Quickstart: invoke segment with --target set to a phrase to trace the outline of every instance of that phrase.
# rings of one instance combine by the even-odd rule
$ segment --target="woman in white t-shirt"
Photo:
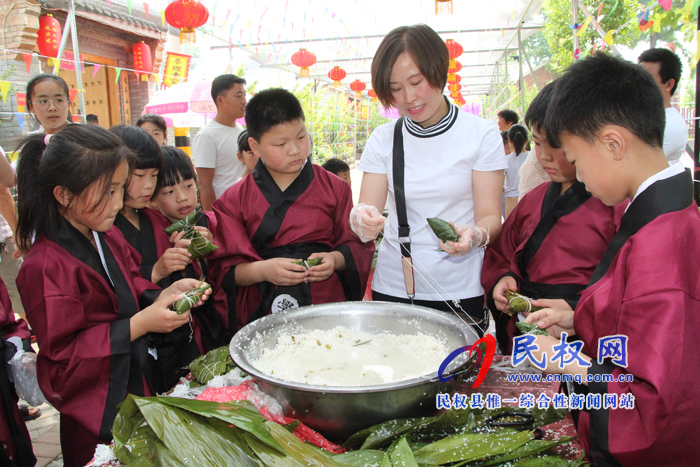
[[[501,230],[500,201],[506,164],[501,137],[495,124],[474,116],[449,103],[443,95],[449,64],[448,48],[438,34],[426,25],[395,28],[382,41],[372,62],[372,85],[382,105],[396,107],[404,118],[375,128],[361,157],[359,168],[364,172],[359,202],[351,214],[351,226],[363,241],[373,240],[383,228],[384,237],[380,245],[372,285],[373,299],[417,304],[437,309],[466,312],[478,325],[483,321],[483,290],[480,284],[483,249]],[[427,218],[436,217],[455,223],[460,241],[443,244],[428,226]],[[410,233],[406,235],[405,222],[400,222],[401,206],[405,206],[406,218]],[[405,256],[409,241],[412,266],[402,256],[401,247]],[[401,199],[401,173],[404,179],[405,203]],[[386,224],[381,212],[386,204],[389,214]]]

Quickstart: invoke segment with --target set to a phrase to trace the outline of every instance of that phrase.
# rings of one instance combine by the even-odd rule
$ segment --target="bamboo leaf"
[[[282,454],[263,443],[256,437],[245,432],[244,437],[246,442],[265,466],[274,467],[305,467],[303,463],[291,457],[286,454]]]
[[[467,465],[477,467],[483,467],[495,465],[514,460],[535,455],[548,450],[555,446],[571,442],[576,437],[563,437],[557,440],[532,440],[514,450],[509,453],[491,458],[484,462],[472,463],[461,463],[454,466]]]
[[[418,467],[418,464],[404,436],[398,442],[393,443],[387,452],[393,467]]]
[[[192,400],[170,397],[159,398],[159,402],[175,407],[209,418],[215,418],[229,423],[256,436],[263,442],[272,448],[277,450],[282,453],[283,449],[277,444],[271,435],[265,418],[247,401],[233,401],[224,403],[205,401]]]
[[[346,467],[334,460],[331,456],[315,446],[303,443],[279,424],[267,420],[266,425],[275,441],[281,446],[288,455],[301,462],[305,466],[310,467],[314,466],[321,467]]]
[[[427,221],[429,225],[437,237],[444,242],[451,241],[458,242],[458,237],[455,228],[448,222],[436,217],[432,218],[428,218]]]
[[[531,432],[501,432],[487,434],[469,433],[453,435],[430,444],[414,453],[416,461],[421,464],[443,464],[451,462],[479,460],[506,453],[524,444],[532,438]]]
[[[351,451],[334,456],[333,459],[350,467],[379,467],[380,464],[385,455],[385,452],[377,450],[369,450],[359,449],[361,450]]]
[[[391,420],[374,426],[353,435],[346,441],[345,446],[354,446],[358,444],[364,436],[364,441],[362,441],[361,449],[376,449],[388,446],[396,439],[406,434],[412,433],[426,426],[433,421],[436,417],[419,417],[413,418]]]

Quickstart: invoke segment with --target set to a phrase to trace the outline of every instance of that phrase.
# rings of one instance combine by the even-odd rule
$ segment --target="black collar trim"
[[[408,118],[404,118],[404,124],[407,131],[413,136],[421,138],[427,138],[440,135],[448,131],[455,123],[459,114],[459,109],[448,102],[448,113],[437,123],[426,128]],[[447,102],[446,97],[445,100]]]

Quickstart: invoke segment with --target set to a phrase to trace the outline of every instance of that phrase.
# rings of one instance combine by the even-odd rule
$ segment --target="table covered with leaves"
[[[122,405],[113,427],[113,451],[122,466],[282,466],[364,467],[473,466],[502,465],[535,466],[583,465],[582,461],[563,458],[551,449],[569,443],[574,438],[567,436],[535,438],[532,428],[520,431],[510,428],[489,428],[484,423],[485,419],[509,409],[469,409],[449,410],[437,416],[392,420],[354,434],[342,444],[343,449],[334,453],[303,442],[293,434],[300,422],[281,424],[264,417],[258,409],[246,400],[215,402],[162,396],[145,398],[130,395]],[[201,380],[209,379],[213,373],[229,371],[234,366],[225,351],[220,350],[215,354],[208,355],[204,366],[200,360],[194,368]],[[566,414],[566,410],[542,409],[527,410],[534,418],[534,427],[543,427],[562,420]]]

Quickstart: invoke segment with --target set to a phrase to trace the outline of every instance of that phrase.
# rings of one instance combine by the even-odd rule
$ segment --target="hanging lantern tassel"
[[[435,15],[444,14],[453,14],[453,0],[435,0]]]

